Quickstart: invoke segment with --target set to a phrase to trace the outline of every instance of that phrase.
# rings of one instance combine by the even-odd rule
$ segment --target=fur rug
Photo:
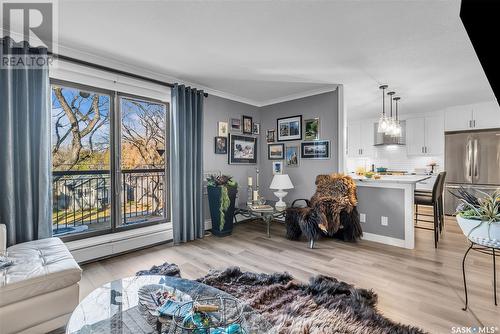
[[[311,278],[308,283],[297,282],[289,273],[275,273],[271,274],[243,272],[237,267],[231,267],[221,271],[211,271],[204,277],[198,279],[198,281],[226,292],[248,304],[255,310],[264,316],[274,327],[272,333],[309,334],[344,333],[361,334],[383,334],[424,333],[421,329],[396,323],[379,314],[376,309],[377,295],[371,290],[360,289],[331,277],[320,275]],[[155,268],[172,266],[167,263]]]

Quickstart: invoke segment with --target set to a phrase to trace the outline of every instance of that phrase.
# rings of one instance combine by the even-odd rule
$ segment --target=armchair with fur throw
[[[315,240],[322,236],[334,237],[346,241],[355,241],[361,238],[362,232],[357,209],[356,184],[351,177],[341,174],[331,174],[329,175],[318,175],[315,182],[317,187],[316,191],[310,200],[303,199],[295,200],[290,208],[286,210],[285,224],[286,226],[286,237],[291,240],[299,240],[302,234],[306,236],[310,243],[310,247],[313,248]],[[307,207],[296,207],[295,203],[299,201],[305,201]]]

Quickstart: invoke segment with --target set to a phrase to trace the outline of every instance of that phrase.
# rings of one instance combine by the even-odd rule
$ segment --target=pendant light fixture
[[[382,85],[378,88],[382,90],[382,113],[379,119],[378,126],[378,130],[376,130],[380,133],[385,133],[387,130],[388,125],[388,121],[385,114],[385,89],[389,88],[388,87],[388,85]]]
[[[393,105],[392,96],[396,93],[393,91],[391,91],[386,94],[389,95],[390,105],[390,116],[387,122],[388,123],[387,127],[386,134],[393,136],[396,125],[393,116]]]
[[[402,130],[401,125],[399,120],[398,111],[398,103],[401,98],[399,97],[394,97],[393,99],[395,102],[395,112],[396,110],[395,117],[395,121],[396,127],[394,131],[394,136],[399,137],[401,136]]]

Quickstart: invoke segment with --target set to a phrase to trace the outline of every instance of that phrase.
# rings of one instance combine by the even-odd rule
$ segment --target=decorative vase
[[[459,225],[461,229],[465,236],[473,242],[482,245],[492,247],[500,248],[500,223],[495,222],[490,224],[488,222],[464,218],[457,214],[456,218]]]
[[[235,186],[207,186],[208,194],[208,198],[211,217],[212,225],[212,234],[216,236],[222,237],[227,236],[231,234],[233,229],[233,222],[234,216],[235,202],[237,191],[237,187]],[[221,213],[221,203],[222,188],[226,187],[227,189],[229,200],[229,204],[228,209]],[[222,218],[224,223],[221,229],[221,214],[224,215]]]

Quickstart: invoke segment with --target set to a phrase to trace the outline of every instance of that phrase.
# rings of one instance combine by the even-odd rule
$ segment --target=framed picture
[[[217,136],[219,137],[215,137],[215,154],[227,154],[227,137]]]
[[[330,141],[326,140],[320,140],[322,141],[306,142],[301,142],[301,159],[330,159]]]
[[[231,131],[236,132],[241,132],[242,130],[241,123],[241,119],[239,118],[231,118],[230,121],[230,127]]]
[[[299,157],[298,159],[299,153],[299,147],[297,146],[287,146],[285,152],[285,156],[286,166],[289,167],[298,167],[298,163]]]
[[[279,174],[283,174],[283,162],[281,161],[273,161],[272,164],[273,171],[273,175]]]
[[[221,137],[227,137],[228,135],[228,122],[223,121],[219,121],[218,124],[218,136]]]
[[[266,139],[268,143],[272,143],[276,141],[275,136],[275,130],[273,129],[271,130],[267,130]]]
[[[271,160],[283,160],[284,158],[284,144],[269,144],[268,147],[268,159]]]
[[[253,134],[255,135],[259,135],[260,133],[260,123],[255,123],[254,121],[253,126]]]
[[[277,119],[277,130],[278,134],[277,141],[283,141],[302,140],[302,115],[297,116],[282,118]]]
[[[320,138],[320,127],[319,118],[312,118],[314,119],[310,119],[304,120],[304,140],[309,141],[319,140]]]
[[[232,135],[232,133],[229,137],[229,145],[228,164],[257,164],[257,138],[239,135]]]
[[[242,116],[242,125],[243,131],[241,131],[245,134],[253,134],[253,122],[252,117],[246,116]]]

